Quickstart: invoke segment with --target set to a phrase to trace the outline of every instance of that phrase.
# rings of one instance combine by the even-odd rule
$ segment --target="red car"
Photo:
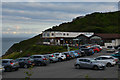
[[[93,51],[98,53],[99,51],[100,53],[100,49],[95,47],[93,47],[89,49],[93,49]]]

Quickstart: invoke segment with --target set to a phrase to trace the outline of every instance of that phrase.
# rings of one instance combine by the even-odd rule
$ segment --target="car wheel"
[[[11,67],[7,67],[6,66],[5,71],[11,72],[12,70],[12,68]]]
[[[50,59],[50,63],[53,63],[55,61],[51,60]]]
[[[82,56],[81,52],[80,54],[80,58]]]
[[[75,67],[76,69],[80,69],[80,65],[78,63]]]
[[[58,61],[61,62],[62,60],[63,59],[59,58]]]
[[[15,71],[16,71],[20,68],[16,68]]]
[[[106,63],[108,64],[105,66],[110,67],[113,65],[111,63]]]
[[[94,66],[93,68],[94,70],[98,70],[99,69],[98,66]]]
[[[28,68],[28,67],[25,63],[24,68]]]

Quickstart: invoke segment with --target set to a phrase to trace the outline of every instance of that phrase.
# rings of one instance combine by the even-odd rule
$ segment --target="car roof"
[[[1,59],[3,60],[10,61],[14,59],[12,59]]]
[[[20,57],[22,58],[17,58],[20,59],[28,59],[30,57]]]
[[[31,55],[34,56],[45,56],[43,55]]]
[[[101,56],[97,56],[100,57],[113,57],[109,55],[103,55]]]
[[[55,54],[61,54],[59,53],[52,53]]]
[[[89,60],[94,58],[76,58],[79,59],[88,59]]]

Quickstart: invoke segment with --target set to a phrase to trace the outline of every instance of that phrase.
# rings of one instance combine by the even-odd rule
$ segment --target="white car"
[[[96,58],[95,59],[95,60],[104,64],[108,67],[114,66],[117,62],[114,60],[117,59],[117,58],[110,56],[105,55],[103,56],[99,56]]]
[[[107,53],[111,53],[115,52],[115,48],[112,46],[107,46],[107,50],[106,51]]]
[[[58,61],[62,61],[66,60],[66,55],[63,53],[54,53],[53,52],[54,56],[55,54],[58,59]]]

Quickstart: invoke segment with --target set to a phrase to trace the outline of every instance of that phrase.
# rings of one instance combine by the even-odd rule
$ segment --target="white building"
[[[70,40],[71,39],[72,39],[80,35],[81,34],[83,34],[88,37],[93,35],[95,33],[91,32],[67,32],[53,31],[47,31],[42,33],[42,37],[44,40],[44,42],[42,43],[47,44],[54,44],[58,45],[69,42]]]
[[[43,38],[57,38],[55,37],[64,38],[71,38],[76,37],[81,34],[85,34],[84,35],[89,37],[90,36],[94,34],[93,32],[67,32],[53,31],[46,31],[48,32],[43,32],[42,35]]]

